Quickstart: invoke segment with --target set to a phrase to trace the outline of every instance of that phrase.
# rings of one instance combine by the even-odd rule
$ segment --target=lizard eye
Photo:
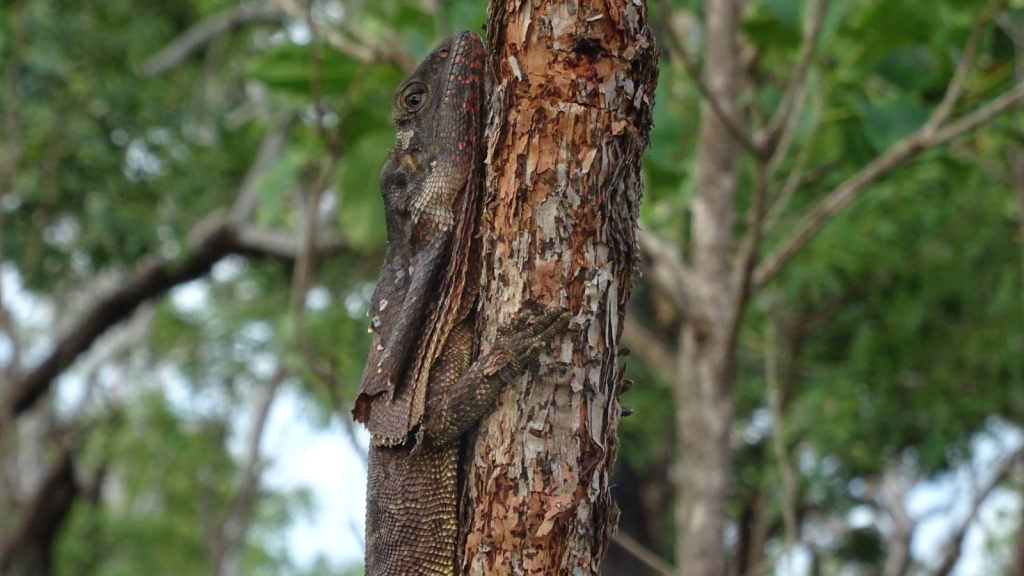
[[[423,106],[426,100],[427,92],[426,86],[420,82],[415,82],[406,87],[403,91],[399,99],[399,103],[402,109],[406,112],[414,112]]]

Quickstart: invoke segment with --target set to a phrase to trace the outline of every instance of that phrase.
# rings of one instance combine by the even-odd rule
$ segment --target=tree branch
[[[191,244],[192,253],[180,262],[174,262],[150,258],[142,264],[129,282],[102,299],[88,310],[69,333],[58,340],[53,350],[39,366],[11,384],[6,391],[5,403],[12,407],[15,415],[25,412],[48,390],[50,383],[111,326],[128,317],[143,302],[160,295],[175,286],[206,274],[214,264],[231,251],[230,230],[227,219],[217,214],[199,241]]]
[[[259,200],[255,187],[259,178],[272,164],[284,146],[291,121],[281,121],[267,131],[256,158],[248,171],[230,208],[213,213],[194,227],[188,237],[189,253],[181,260],[170,260],[154,255],[143,260],[130,280],[91,306],[68,333],[59,338],[52,351],[40,365],[10,382],[6,389],[0,391],[0,416],[5,409],[15,416],[29,409],[49,388],[51,382],[93,344],[95,340],[112,326],[131,316],[140,304],[161,296],[173,287],[206,275],[221,258],[234,253],[260,257],[271,257],[292,260],[297,259],[304,244],[298,237],[277,231],[245,225],[257,208]],[[330,252],[345,250],[348,246],[343,238],[333,237],[317,243],[315,249]],[[0,426],[0,437],[4,436],[4,430]]]
[[[768,179],[766,162],[757,158],[754,169],[754,182],[752,200],[747,217],[748,229],[738,251],[732,274],[733,295],[729,331],[727,335],[728,341],[733,342],[737,337],[747,301],[751,292],[751,279],[757,259],[763,233],[763,224],[766,210]]]
[[[697,284],[698,280],[689,267],[684,264],[675,249],[665,240],[650,232],[641,230],[638,234],[639,243],[643,255],[642,262],[650,262],[646,267],[653,285],[669,297],[684,316],[686,320],[702,329],[706,329],[710,324],[710,319],[706,316],[700,303],[703,299]]]
[[[771,436],[773,452],[782,479],[783,499],[782,513],[785,533],[786,551],[791,551],[799,541],[799,526],[797,518],[797,504],[798,488],[797,479],[785,445],[784,414],[782,393],[780,384],[776,345],[777,337],[777,330],[774,318],[770,313],[765,326],[765,366],[767,402],[772,416]]]
[[[628,348],[650,367],[666,377],[670,377],[676,372],[676,363],[673,352],[655,335],[639,324],[634,314],[627,313],[620,342]]]
[[[15,378],[20,373],[22,365],[22,355],[21,351],[20,340],[14,319],[4,302],[4,293],[2,285],[0,285],[0,334],[4,334],[10,342],[11,348],[10,359],[3,372],[8,380]],[[0,248],[0,266],[2,266],[5,260],[2,248]],[[2,422],[0,422],[0,428],[2,428]]]
[[[1000,114],[1024,102],[1024,81],[973,112],[941,128],[934,129],[929,126],[930,121],[916,131],[898,142],[832,191],[804,216],[791,235],[782,241],[774,251],[762,261],[754,273],[752,290],[756,291],[781,270],[790,259],[812,238],[817,234],[826,222],[875,181],[927,149],[942,145],[959,136],[984,124]]]
[[[233,251],[241,254],[262,257],[270,257],[285,260],[296,260],[301,252],[303,244],[298,234],[294,234],[275,229],[265,228],[254,226],[245,226],[237,229],[234,239]],[[319,238],[315,244],[314,249],[319,255],[329,255],[343,252],[350,247],[344,236],[332,235]]]
[[[1006,576],[1024,576],[1024,508],[1018,513],[1019,523],[1015,533],[1012,554],[1005,572]],[[1018,491],[1018,498],[1023,497],[1019,489]]]
[[[191,253],[182,260],[175,261],[151,257],[146,259],[129,281],[100,300],[86,311],[70,332],[59,339],[53,350],[39,366],[11,383],[5,392],[4,403],[17,415],[29,409],[48,389],[53,380],[73,363],[80,354],[89,349],[96,339],[114,325],[130,316],[140,304],[161,296],[175,286],[204,276],[221,258],[234,253],[292,259],[296,257],[300,245],[299,240],[276,232],[251,228],[237,229],[232,218],[222,212],[214,214],[195,228],[189,243]],[[333,238],[325,248],[335,251],[346,249],[347,243]]]
[[[887,554],[881,572],[882,576],[901,576],[913,560],[910,549],[912,538],[918,523],[910,515],[906,507],[906,498],[909,488],[900,475],[900,470],[898,466],[887,469],[883,476],[877,499],[878,503],[887,513],[892,523],[891,530],[886,542]],[[888,500],[888,506],[883,506],[884,500]]]
[[[4,137],[0,142],[0,191],[0,199],[13,188],[14,174],[22,156],[20,107],[19,74],[26,35],[27,3],[22,3],[16,10],[10,24],[12,29],[8,44],[5,67],[1,80],[3,96],[0,100],[0,124],[3,128]],[[7,381],[20,372],[22,360],[20,345],[16,327],[12,317],[3,302],[3,292],[0,286],[0,331],[7,335],[12,346],[10,362],[4,371]],[[2,437],[5,424],[5,415],[0,412],[0,437]],[[0,228],[2,228],[6,210],[0,209]],[[0,266],[5,259],[2,245],[0,245]],[[0,445],[0,458],[4,455],[3,445]]]
[[[665,22],[665,29],[672,52],[681,60],[687,73],[696,86],[702,97],[710,106],[725,126],[730,135],[743,145],[747,150],[757,157],[764,155],[764,147],[755,142],[747,130],[731,112],[726,110],[722,104],[709,89],[698,66],[694,61],[671,23],[671,9],[665,0],[658,0],[659,9]]]
[[[259,195],[257,189],[257,185],[263,175],[270,169],[280,156],[286,145],[294,117],[274,120],[264,136],[252,165],[244,178],[234,201],[230,209],[230,214],[234,221],[239,224],[251,220],[259,205]]]
[[[261,472],[260,461],[260,447],[271,407],[286,376],[283,366],[279,366],[266,385],[266,389],[257,406],[254,420],[243,461],[243,471],[234,495],[226,510],[211,544],[214,568],[214,574],[218,576],[233,576],[240,573],[241,567],[240,558],[241,552],[240,547],[248,527],[253,504],[259,485]]]
[[[758,145],[767,149],[773,149],[776,142],[790,118],[794,117],[791,113],[802,95],[807,75],[809,71],[822,29],[823,20],[828,8],[829,0],[806,0],[806,16],[801,49],[792,77],[785,91],[781,102],[769,121],[763,135],[757,138]]]
[[[675,576],[675,571],[673,567],[666,562],[659,556],[623,532],[619,531],[613,536],[612,541],[620,546],[644,564],[665,576]]]
[[[926,127],[934,130],[947,120],[963,92],[963,88],[967,75],[972,67],[978,46],[985,30],[998,11],[1005,4],[1006,0],[990,0],[972,28],[965,46],[964,51],[942,100],[927,122]]]
[[[806,166],[813,146],[807,145],[802,147],[795,160],[794,164],[781,188],[775,196],[775,200],[767,211],[763,227],[763,234],[772,230],[797,190],[819,180],[836,168],[836,163],[832,162],[816,169],[810,174],[805,175]]]
[[[309,20],[307,10],[292,0],[271,0],[291,17],[312,26],[312,32],[321,37],[340,52],[360,62],[367,63],[378,61],[390,62],[404,70],[408,70],[413,67],[413,63],[409,55],[400,49],[371,48],[353,41],[335,29],[324,26],[314,21]]]
[[[216,37],[235,28],[254,23],[268,23],[281,22],[285,13],[278,7],[266,4],[255,5],[243,4],[214,15],[192,26],[162,49],[142,63],[138,70],[141,77],[148,78],[162,74],[176,67],[201,47]]]
[[[299,234],[299,243],[300,247],[293,270],[290,301],[290,312],[293,322],[297,350],[306,362],[311,372],[325,387],[335,407],[341,412],[341,398],[337,388],[337,377],[333,364],[320,362],[313,350],[312,342],[306,330],[304,314],[307,296],[312,279],[317,255],[318,217],[322,193],[336,169],[340,152],[337,146],[325,141],[328,151],[325,157],[320,160],[316,176],[307,189],[305,196],[299,198],[304,221]],[[322,137],[329,138],[326,133],[322,133]]]
[[[57,460],[49,469],[32,498],[23,509],[17,530],[11,539],[0,550],[0,574],[8,574],[12,564],[18,573],[44,573],[35,571],[49,564],[53,542],[59,528],[69,511],[80,490],[75,474],[73,458],[70,449],[65,447],[61,449]]]
[[[988,484],[974,496],[972,503],[967,515],[956,531],[950,537],[945,547],[945,553],[939,568],[933,576],[949,576],[959,559],[962,553],[964,541],[968,530],[976,518],[982,505],[993,491],[1007,476],[1013,468],[1019,461],[1023,450],[1018,450],[1003,459],[996,468]]]

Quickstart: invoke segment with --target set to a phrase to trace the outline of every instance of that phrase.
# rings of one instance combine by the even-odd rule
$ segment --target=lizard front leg
[[[571,317],[569,311],[555,307],[542,314],[524,313],[515,324],[499,328],[498,336],[492,349],[473,364],[454,374],[444,361],[435,366],[428,389],[427,402],[422,429],[421,440],[426,447],[453,443],[473,426],[491,409],[505,381],[520,374],[528,363],[533,360],[555,335],[564,332]],[[450,335],[445,352],[452,355],[452,363],[461,362],[462,349],[471,350],[473,339],[465,323]],[[459,330],[465,330],[465,337]]]
[[[368,382],[377,373],[384,374],[384,379],[391,379],[394,385],[405,371],[423,320],[438,274],[443,255],[449,248],[451,232],[446,230],[437,230],[419,250],[402,262],[399,269],[392,263],[385,264],[372,299],[370,312],[372,329],[377,332],[371,354],[364,369],[363,379]]]
[[[446,576],[454,574],[458,531],[457,497],[459,437],[471,428],[492,406],[505,380],[518,374],[555,335],[564,331],[570,318],[569,312],[557,308],[540,315],[526,315],[513,326],[502,329],[491,351],[471,363],[474,337],[470,322],[463,322],[452,331],[441,356],[431,372],[425,415],[417,441],[411,440],[398,447],[371,447],[369,466],[369,491],[376,496],[367,502],[367,576]]]

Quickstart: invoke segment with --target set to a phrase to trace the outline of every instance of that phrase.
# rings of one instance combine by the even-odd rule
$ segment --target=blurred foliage
[[[102,391],[79,417],[88,431],[80,457],[83,473],[105,471],[100,499],[78,503],[59,543],[58,574],[195,574],[209,570],[203,516],[222,512],[232,495],[240,469],[227,440],[250,433],[238,424],[280,364],[323,426],[354,397],[368,344],[363,316],[383,252],[385,226],[376,175],[393,138],[388,102],[404,73],[392,63],[363,63],[314,40],[301,22],[261,23],[223,33],[162,76],[142,78],[139,66],[191,26],[236,6],[229,0],[79,2],[24,0],[0,7],[0,69],[11,90],[0,91],[3,112],[16,119],[0,141],[0,252],[34,297],[56,308],[56,318],[74,317],[82,300],[148,257],[186,258],[188,232],[207,215],[231,205],[267,131],[291,118],[285,149],[258,178],[256,224],[290,233],[300,229],[309,188],[324,165],[333,166],[320,211],[324,231],[347,239],[345,252],[318,260],[313,287],[299,316],[291,312],[293,261],[233,256],[216,265],[212,275],[158,302],[150,336],[123,363],[133,366],[128,382],[98,383]],[[887,177],[831,222],[757,298],[741,332],[736,424],[734,515],[758,492],[769,492],[771,513],[780,514],[779,474],[765,429],[764,325],[777,322],[783,355],[786,445],[800,464],[801,505],[838,520],[867,499],[851,487],[911,457],[923,475],[936,478],[970,457],[971,442],[995,416],[1016,423],[1024,406],[1024,307],[1017,209],[1010,189],[991,172],[1006,173],[1009,152],[1021,143],[1020,114],[1003,118]],[[805,182],[785,205],[762,253],[783,239],[805,210],[898,139],[920,126],[940,100],[982,2],[975,0],[832,0],[792,147],[772,185],[776,190],[805,156]],[[680,64],[666,53],[661,59],[641,225],[686,247],[700,98]],[[448,30],[482,30],[484,2],[317,2],[319,21],[336,29],[342,19],[366,41],[398,45],[416,61]],[[799,49],[804,3],[798,0],[753,0],[742,22],[757,88],[742,104],[767,116],[778,105]],[[620,463],[633,467],[646,482],[666,484],[675,445],[669,376],[631,358],[628,371],[637,386],[624,398],[639,414],[622,422]],[[278,541],[296,511],[315,507],[304,494],[276,494],[262,486],[244,555],[246,573],[346,574],[325,563],[298,568]],[[987,31],[959,113],[970,109],[1013,82],[1014,44],[995,26]],[[630,311],[673,351],[679,322],[641,282]],[[858,528],[833,544],[833,560],[878,566],[882,544],[876,531]],[[699,61],[701,2],[671,1],[673,22]],[[196,403],[187,411],[167,398],[183,387]],[[337,138],[338,162],[330,165],[324,131]],[[655,2],[651,20],[661,34],[667,23]],[[1006,12],[1015,23],[1024,22],[1020,6]],[[668,551],[670,539],[647,544]],[[746,173],[739,204],[748,202]],[[657,522],[671,524],[667,505]]]
[[[880,182],[839,215],[754,300],[741,333],[737,393],[734,518],[760,493],[769,496],[776,536],[782,537],[780,476],[770,445],[771,420],[765,397],[764,325],[771,320],[780,328],[786,444],[793,459],[800,462],[800,507],[840,519],[854,506],[873,503],[852,486],[875,482],[883,471],[910,460],[922,478],[939,478],[971,459],[972,439],[989,432],[993,417],[1019,423],[1024,395],[1024,296],[1018,226],[1022,214],[1006,181],[1012,154],[1023,141],[1020,112],[1000,118],[948,147],[934,150]],[[830,2],[819,47],[819,65],[812,70],[792,149],[771,185],[777,191],[796,168],[805,178],[766,237],[763,255],[784,238],[808,208],[900,138],[921,126],[941,99],[984,1],[837,0]],[[645,156],[646,190],[641,224],[685,246],[696,159],[699,94],[672,54],[663,55],[650,148]],[[780,101],[800,46],[804,3],[798,0],[758,0],[747,5],[743,26],[748,73],[756,85],[756,101],[741,100],[746,111],[768,117]],[[623,460],[642,471],[665,457],[672,417],[648,398],[670,399],[668,388],[647,371],[629,368],[638,385],[623,400],[639,408],[640,421],[623,421]],[[1016,55],[1005,28],[991,25],[982,39],[977,67],[967,78],[964,98],[955,113],[964,113],[1012,86]],[[840,564],[863,561],[869,574],[880,567],[878,533],[851,531],[846,544],[837,541],[832,558]],[[674,351],[678,320],[657,313],[650,294],[637,289],[632,309]],[[701,59],[698,2],[672,2],[672,23],[696,58]],[[1005,21],[1024,29],[1024,7],[1006,10]],[[738,208],[747,210],[750,174],[744,172]],[[653,19],[664,35],[666,22],[656,3]],[[661,521],[670,524],[671,512],[663,508]]]

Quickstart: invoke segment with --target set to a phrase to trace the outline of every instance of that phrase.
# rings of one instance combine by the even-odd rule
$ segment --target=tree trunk
[[[723,538],[730,477],[730,428],[733,412],[732,386],[735,376],[735,325],[741,306],[735,306],[739,287],[733,285],[732,263],[738,148],[721,118],[706,101],[702,104],[695,197],[692,203],[694,274],[706,323],[687,322],[681,334],[678,372],[674,388],[677,416],[677,432],[682,441],[676,520],[677,532],[676,563],[683,576],[720,576],[725,574],[725,552]],[[710,94],[726,113],[735,117],[735,104],[740,72],[738,58],[738,4],[736,0],[707,0],[705,4],[707,45],[705,63],[705,80]]]
[[[1017,146],[1011,146],[1011,158],[1010,175],[1012,186],[1016,195],[1017,205],[1018,231],[1018,239],[1020,247],[1020,275],[1021,295],[1024,300],[1024,148]]]
[[[568,333],[540,356],[539,368],[509,384],[467,448],[465,460],[468,477],[463,496],[464,574],[597,574],[618,516],[608,482],[617,448],[618,396],[623,373],[615,360],[637,258],[636,223],[642,188],[640,157],[648,141],[656,76],[656,50],[643,0],[535,2],[518,0],[493,0],[488,23],[495,80],[488,127],[487,195],[484,206],[484,269],[489,270],[482,296],[483,351],[493,342],[497,326],[512,321],[526,302],[565,307],[574,312],[577,331]]]
[[[1012,555],[1006,570],[1006,576],[1024,576],[1024,508],[1019,514],[1020,520],[1013,540],[1012,549]]]
[[[676,391],[677,430],[683,440],[676,513],[677,545],[677,566],[682,576],[720,576],[725,574],[726,558],[723,539],[730,480],[730,428],[733,411],[731,360],[732,349],[723,350],[723,343],[714,341],[717,335],[708,336],[703,342],[695,329],[688,327],[684,330]]]
[[[69,513],[80,490],[76,477],[74,461],[69,450],[62,449],[59,457],[46,473],[37,491],[24,505],[18,527],[12,538],[0,550],[0,576],[50,576],[53,572],[53,547],[58,533]]]

